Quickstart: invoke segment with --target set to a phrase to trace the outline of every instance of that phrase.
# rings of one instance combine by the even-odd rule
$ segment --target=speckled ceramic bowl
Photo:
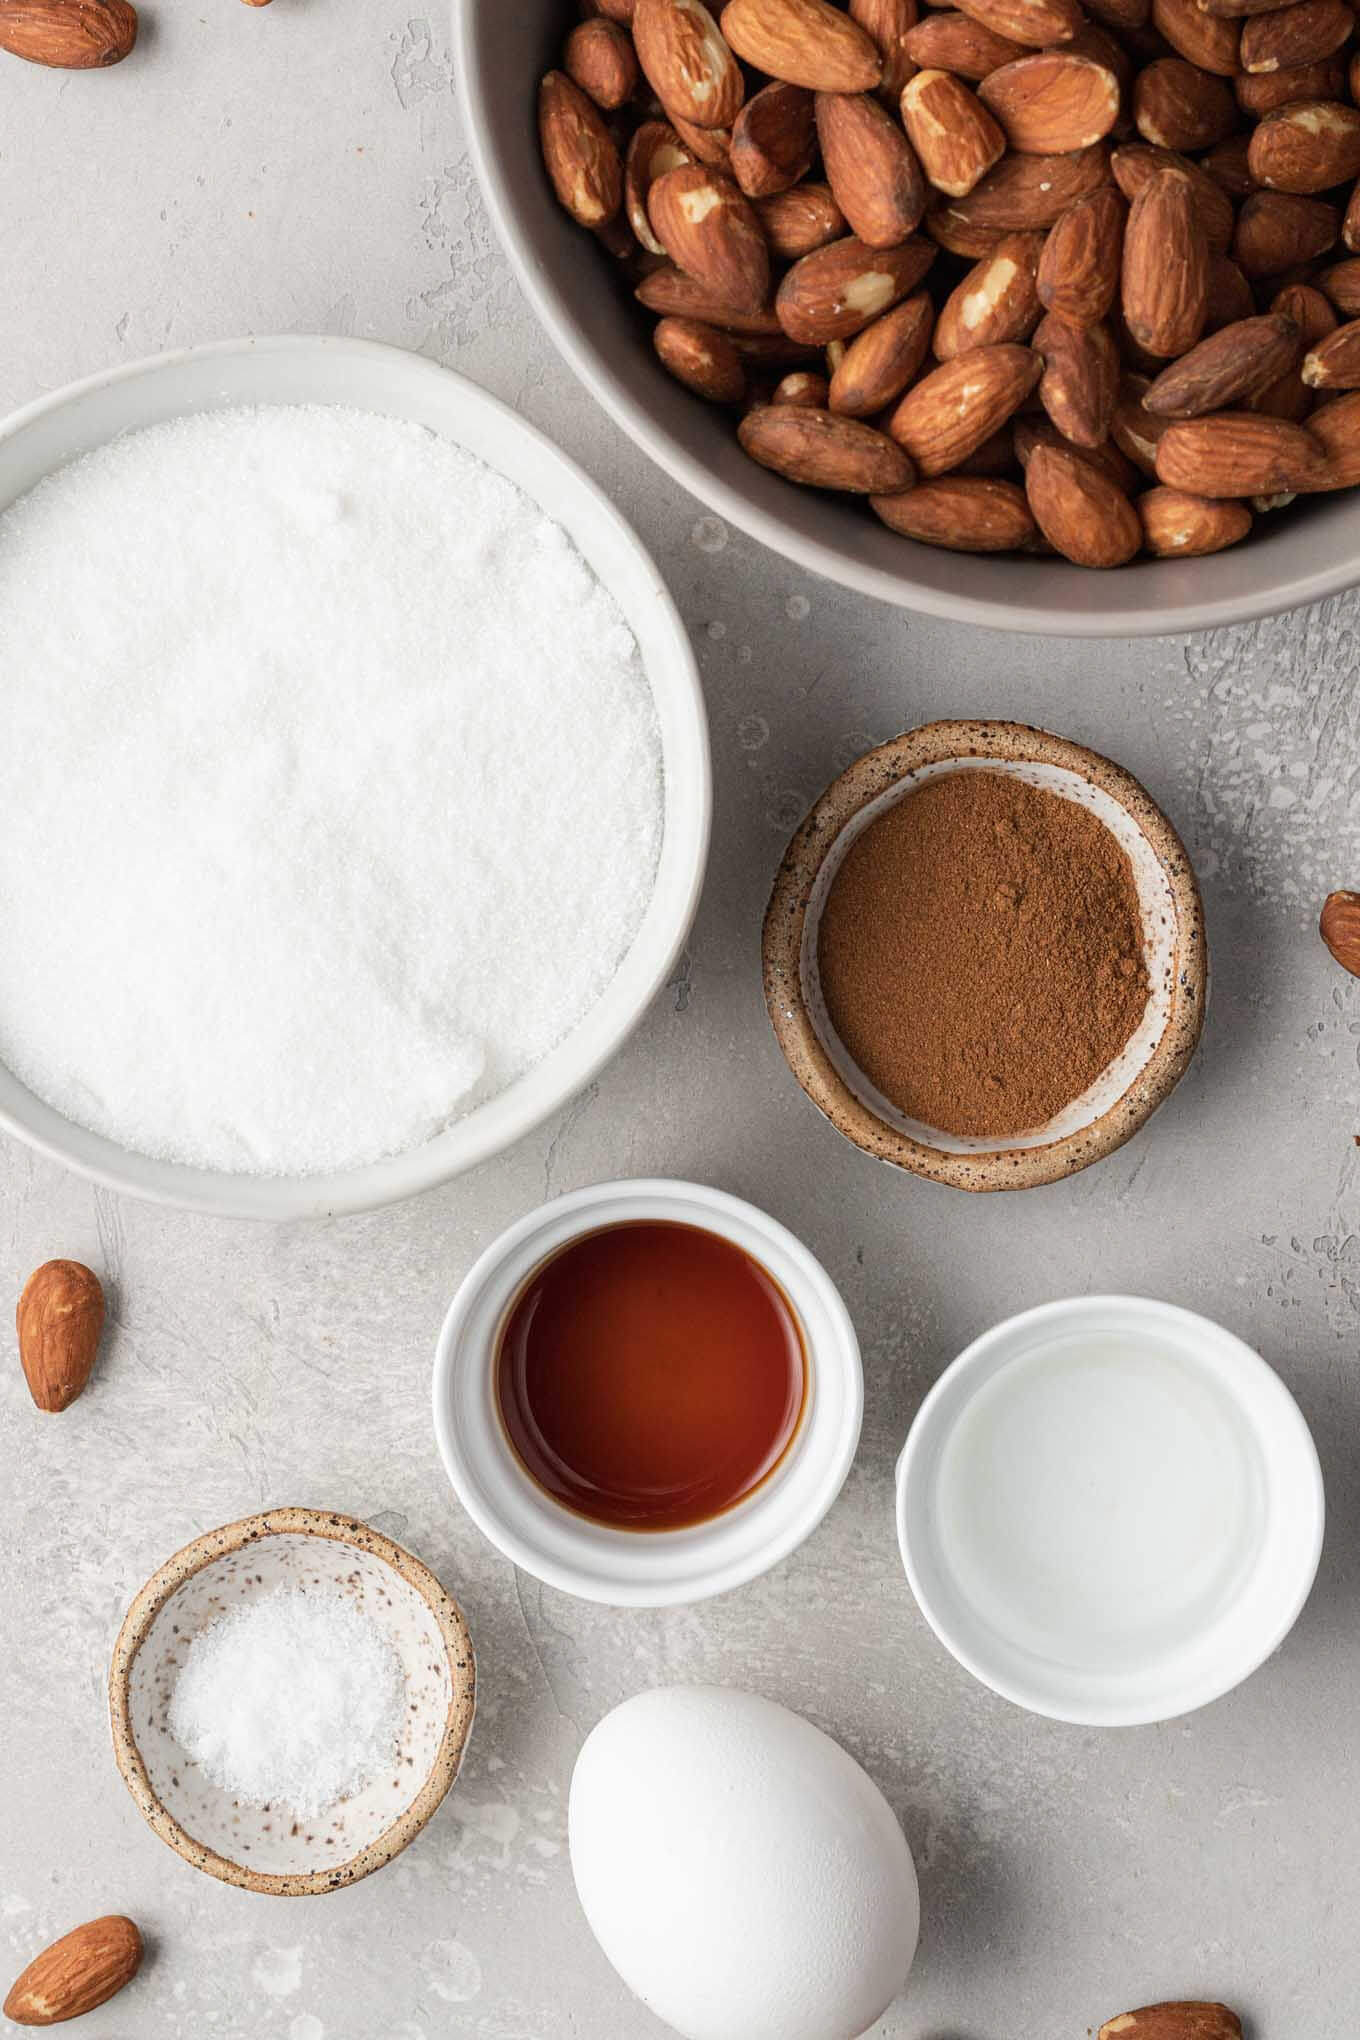
[[[195,1868],[247,1890],[285,1896],[323,1893],[357,1881],[394,1859],[428,1821],[456,1779],[474,1716],[475,1672],[471,1640],[461,1611],[424,1565],[384,1536],[350,1517],[297,1508],[268,1511],[204,1534],[167,1561],[139,1592],[128,1610],[115,1646],[110,1675],[110,1703],[116,1759],[133,1799],[153,1830]],[[378,1625],[402,1664],[407,1697],[402,1735],[391,1772],[312,1819],[296,1821],[288,1809],[245,1806],[210,1783],[172,1737],[166,1718],[178,1671],[192,1637],[227,1609],[280,1588],[302,1584],[338,1585]]]
[[[766,1002],[779,1044],[803,1089],[840,1131],[871,1155],[939,1182],[971,1191],[1018,1189],[1056,1181],[1107,1155],[1131,1137],[1170,1092],[1190,1062],[1202,1025],[1207,966],[1201,900],[1187,855],[1173,827],[1138,782],[1111,761],[1073,742],[1015,723],[944,721],[918,727],[862,756],[834,781],[800,825],[780,866],[764,924],[763,961]],[[1078,802],[1100,817],[1130,857],[1142,909],[1145,958],[1152,992],[1144,1020],[1125,1048],[1090,1089],[1047,1124],[997,1143],[943,1132],[907,1118],[858,1069],[830,1023],[818,976],[817,935],[822,906],[849,847],[868,824],[912,790],[944,772],[979,769],[1009,773]]]

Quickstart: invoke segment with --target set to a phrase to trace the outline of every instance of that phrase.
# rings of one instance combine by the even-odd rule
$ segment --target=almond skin
[[[105,1315],[104,1295],[98,1279],[88,1267],[71,1260],[54,1260],[41,1265],[28,1279],[17,1306],[16,1325],[21,1363],[35,1406],[47,1413],[64,1411],[83,1391],[93,1370]]]
[[[1232,240],[1234,219],[1232,204],[1211,177],[1189,158],[1175,151],[1143,143],[1130,143],[1116,149],[1111,158],[1111,170],[1116,184],[1131,204],[1160,170],[1175,169],[1188,179],[1194,203],[1195,217],[1209,248],[1225,252]]]
[[[868,95],[820,93],[815,98],[816,130],[828,184],[852,232],[871,247],[893,247],[906,239],[918,227],[926,206],[927,190],[921,166],[906,135],[878,100]]]
[[[872,38],[844,13],[821,0],[729,0],[721,15],[722,33],[739,58],[768,75],[815,91],[854,92],[873,90],[882,80],[882,62]]]
[[[935,333],[935,353],[941,361],[950,360],[973,348],[1027,339],[1042,314],[1035,283],[1042,236],[1032,234],[1006,236],[993,254],[980,260],[949,296],[941,311]]]
[[[738,428],[739,443],[754,460],[801,485],[862,494],[886,494],[910,489],[915,478],[914,466],[901,447],[880,432],[855,420],[797,406],[770,405],[748,413]]]
[[[1027,56],[990,74],[978,87],[978,97],[999,123],[1011,148],[1026,154],[1064,154],[1093,145],[1109,133],[1119,118],[1121,91],[1115,72],[1085,56],[1069,54],[1058,48]]]
[[[1041,370],[1040,358],[1028,348],[1016,345],[1000,345],[971,350],[928,374],[907,391],[887,421],[887,430],[911,455],[921,475],[927,477],[953,470],[1009,419],[1038,381]]]
[[[1293,320],[1277,313],[1243,319],[1223,327],[1162,372],[1143,396],[1144,409],[1160,417],[1187,418],[1222,409],[1259,393],[1292,369],[1297,361],[1301,335]]]
[[[135,8],[125,0],[5,0],[0,10],[0,49],[31,62],[53,68],[85,69],[106,67],[126,59],[137,42],[138,18]]]
[[[1118,191],[1107,185],[1081,199],[1061,215],[1044,242],[1037,272],[1037,293],[1044,307],[1085,323],[1094,323],[1108,315],[1118,292],[1126,209]]]
[[[1038,388],[1040,399],[1051,421],[1066,439],[1081,447],[1096,448],[1107,439],[1118,393],[1120,370],[1118,350],[1106,326],[1085,326],[1050,311],[1040,323],[1030,343],[1045,365]]]
[[[609,223],[620,210],[623,194],[623,167],[617,148],[595,103],[564,72],[550,71],[543,79],[539,90],[538,117],[542,156],[559,202],[581,226],[596,229]]]
[[[746,378],[742,358],[730,337],[702,322],[672,317],[660,319],[652,335],[657,355],[669,372],[694,393],[713,403],[738,404],[746,393]]]
[[[870,418],[894,402],[916,377],[929,349],[934,321],[934,307],[927,292],[917,292],[879,318],[848,342],[831,378],[827,402],[833,412],[854,418]]]
[[[20,1975],[3,2003],[4,2016],[22,2026],[47,2026],[73,2019],[100,2006],[124,1988],[136,1974],[143,1957],[143,1941],[137,1926],[125,1916],[110,1915],[82,1924],[47,1948]]]
[[[1135,505],[1143,530],[1144,549],[1158,557],[1198,557],[1218,552],[1240,541],[1251,530],[1252,516],[1244,502],[1209,499],[1161,486],[1142,492]]]
[[[734,181],[706,164],[689,164],[668,172],[650,186],[648,212],[652,229],[673,262],[724,301],[753,312],[767,302],[770,286],[769,252],[756,215]]]
[[[640,68],[668,113],[704,128],[730,127],[746,96],[741,71],[714,18],[702,0],[638,0],[632,19],[632,36]]]
[[[757,199],[783,192],[797,185],[809,170],[816,150],[813,95],[804,88],[776,81],[751,96],[734,120],[729,160],[731,173],[748,198]]]
[[[1006,480],[955,475],[925,481],[903,494],[870,497],[870,506],[888,527],[903,536],[947,549],[975,553],[993,553],[1024,549],[1034,540],[1037,531],[1022,488]]]
[[[1160,438],[1156,458],[1157,479],[1166,486],[1216,498],[1242,498],[1324,486],[1324,448],[1309,432],[1286,420],[1238,410],[1170,424]]]
[[[851,235],[818,250],[796,262],[781,281],[774,305],[782,330],[799,343],[817,345],[852,337],[917,287],[934,260],[934,246],[917,236],[893,249],[875,250]]]
[[[1341,890],[1330,894],[1324,903],[1319,920],[1319,932],[1333,959],[1344,969],[1356,976],[1360,976],[1360,892]]]
[[[1289,193],[1316,194],[1360,175],[1360,109],[1335,102],[1295,102],[1265,116],[1253,131],[1248,148],[1248,162],[1252,175],[1261,186]]]
[[[936,69],[922,69],[903,89],[900,108],[903,125],[934,189],[959,198],[970,192],[1005,152],[1006,142],[1001,128],[966,85],[950,73]]]
[[[995,32],[959,11],[932,11],[908,33],[904,43],[913,62],[920,67],[938,69],[976,83],[996,69],[1026,54],[1024,46]]]
[[[1123,2014],[1101,2026],[1097,2040],[1242,2040],[1242,2028],[1236,2014],[1221,2004],[1180,2001],[1160,2004]]]
[[[1109,478],[1073,452],[1046,446],[1034,447],[1026,469],[1026,493],[1031,513],[1047,541],[1074,564],[1093,569],[1120,566],[1133,557],[1142,543],[1142,526],[1128,497]]]
[[[1207,311],[1207,247],[1197,225],[1191,181],[1177,170],[1158,170],[1139,193],[1131,207],[1124,243],[1121,282],[1122,313],[1134,341],[1149,354],[1170,359],[1183,354],[1200,338]]]

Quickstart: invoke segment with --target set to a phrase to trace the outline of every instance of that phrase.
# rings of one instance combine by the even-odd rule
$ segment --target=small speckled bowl
[[[798,828],[780,866],[763,927],[763,973],[767,1007],[781,1049],[804,1090],[841,1133],[875,1157],[956,1188],[977,1191],[1017,1189],[1049,1183],[1076,1172],[1122,1146],[1165,1099],[1192,1059],[1202,1023],[1208,968],[1200,896],[1188,857],[1172,825],[1133,776],[1097,753],[1046,732],[1009,722],[941,721],[916,728],[862,756],[833,782]],[[904,796],[941,773],[977,769],[1006,773],[1079,802],[1105,823],[1129,856],[1139,894],[1151,995],[1143,1022],[1121,1053],[1090,1089],[1044,1126],[1007,1138],[1005,1146],[924,1126],[901,1113],[857,1067],[829,1021],[818,975],[817,936],[822,907],[845,855],[863,829]]]
[[[273,1895],[313,1895],[354,1883],[394,1859],[428,1821],[456,1779],[472,1724],[475,1699],[474,1649],[461,1611],[423,1564],[381,1534],[349,1516],[294,1508],[267,1511],[200,1536],[161,1567],[131,1603],[115,1645],[110,1674],[110,1702],[116,1762],[139,1810],[156,1833],[194,1867],[240,1888]],[[392,1771],[312,1819],[297,1820],[287,1808],[243,1805],[209,1782],[170,1734],[166,1718],[176,1679],[192,1637],[227,1609],[282,1588],[305,1584],[340,1587],[377,1625],[400,1660],[407,1688],[405,1720]]]

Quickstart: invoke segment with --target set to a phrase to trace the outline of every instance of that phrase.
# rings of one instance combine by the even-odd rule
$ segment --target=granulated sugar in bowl
[[[195,409],[97,443],[17,496],[0,519],[0,941],[10,962],[0,986],[0,1063],[64,1121],[140,1158],[238,1178],[335,1179],[429,1144],[541,1066],[607,995],[647,920],[668,824],[662,725],[634,627],[568,533],[516,482],[420,421],[339,404],[286,402]]]

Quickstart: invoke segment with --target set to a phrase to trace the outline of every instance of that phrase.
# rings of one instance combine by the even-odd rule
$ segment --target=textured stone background
[[[110,1278],[115,1324],[95,1388],[61,1421],[37,1419],[15,1366],[1,1369],[0,1970],[87,1915],[125,1908],[154,1935],[155,1955],[134,1991],[81,2026],[88,2040],[439,2040],[644,2040],[658,2030],[608,1970],[575,1908],[564,1845],[565,1794],[579,1737],[615,1701],[660,1680],[746,1683],[804,1710],[863,1758],[899,1810],[921,1866],[925,1921],[918,1971],[880,2040],[1080,2040],[1101,2017],[1156,1995],[1223,1994],[1251,2016],[1254,2040],[1354,2040],[1360,1859],[1349,1838],[1360,1661],[1356,1514],[1360,988],[1331,967],[1312,930],[1323,891],[1360,880],[1354,599],[1239,632],[1138,645],[1014,641],[912,619],[805,579],[679,495],[582,396],[525,311],[480,209],[452,101],[446,23],[384,0],[148,0],[144,48],[119,71],[63,78],[0,59],[0,405],[9,406],[125,357],[242,332],[341,331],[397,342],[458,366],[548,430],[612,492],[664,566],[701,653],[712,719],[718,812],[709,885],[687,958],[626,1053],[558,1122],[493,1166],[390,1214],[291,1231],[209,1223],[119,1201],[10,1146],[0,1165],[0,1292],[54,1253],[87,1257]],[[1215,973],[1198,1065],[1145,1134],[1067,1186],[971,1202],[873,1166],[826,1128],[788,1078],[763,1021],[756,962],[759,913],[785,837],[811,797],[859,749],[919,719],[950,714],[1032,719],[1105,749],[1143,778],[1184,831],[1205,885]],[[458,1515],[437,1462],[426,1409],[431,1346],[451,1289],[480,1246],[545,1192],[643,1170],[700,1176],[762,1203],[806,1238],[843,1286],[865,1345],[868,1417],[856,1473],[822,1530],[771,1578],[714,1604],[664,1615],[596,1611],[520,1580]],[[1224,1703],[1163,1729],[1096,1734],[1031,1720],[970,1682],[916,1615],[893,1549],[890,1469],[919,1398],[954,1352],[999,1315],[1051,1296],[1100,1287],[1140,1289],[1206,1310],[1261,1347],[1294,1389],[1317,1433],[1329,1486],[1331,1525],[1317,1592],[1284,1652]],[[425,1555],[465,1604],[481,1655],[482,1708],[464,1780],[416,1847],[370,1883],[322,1901],[255,1900],[196,1877],[143,1828],[112,1766],[101,1687],[124,1603],[151,1568],[199,1529],[278,1501],[329,1504],[368,1517]]]

